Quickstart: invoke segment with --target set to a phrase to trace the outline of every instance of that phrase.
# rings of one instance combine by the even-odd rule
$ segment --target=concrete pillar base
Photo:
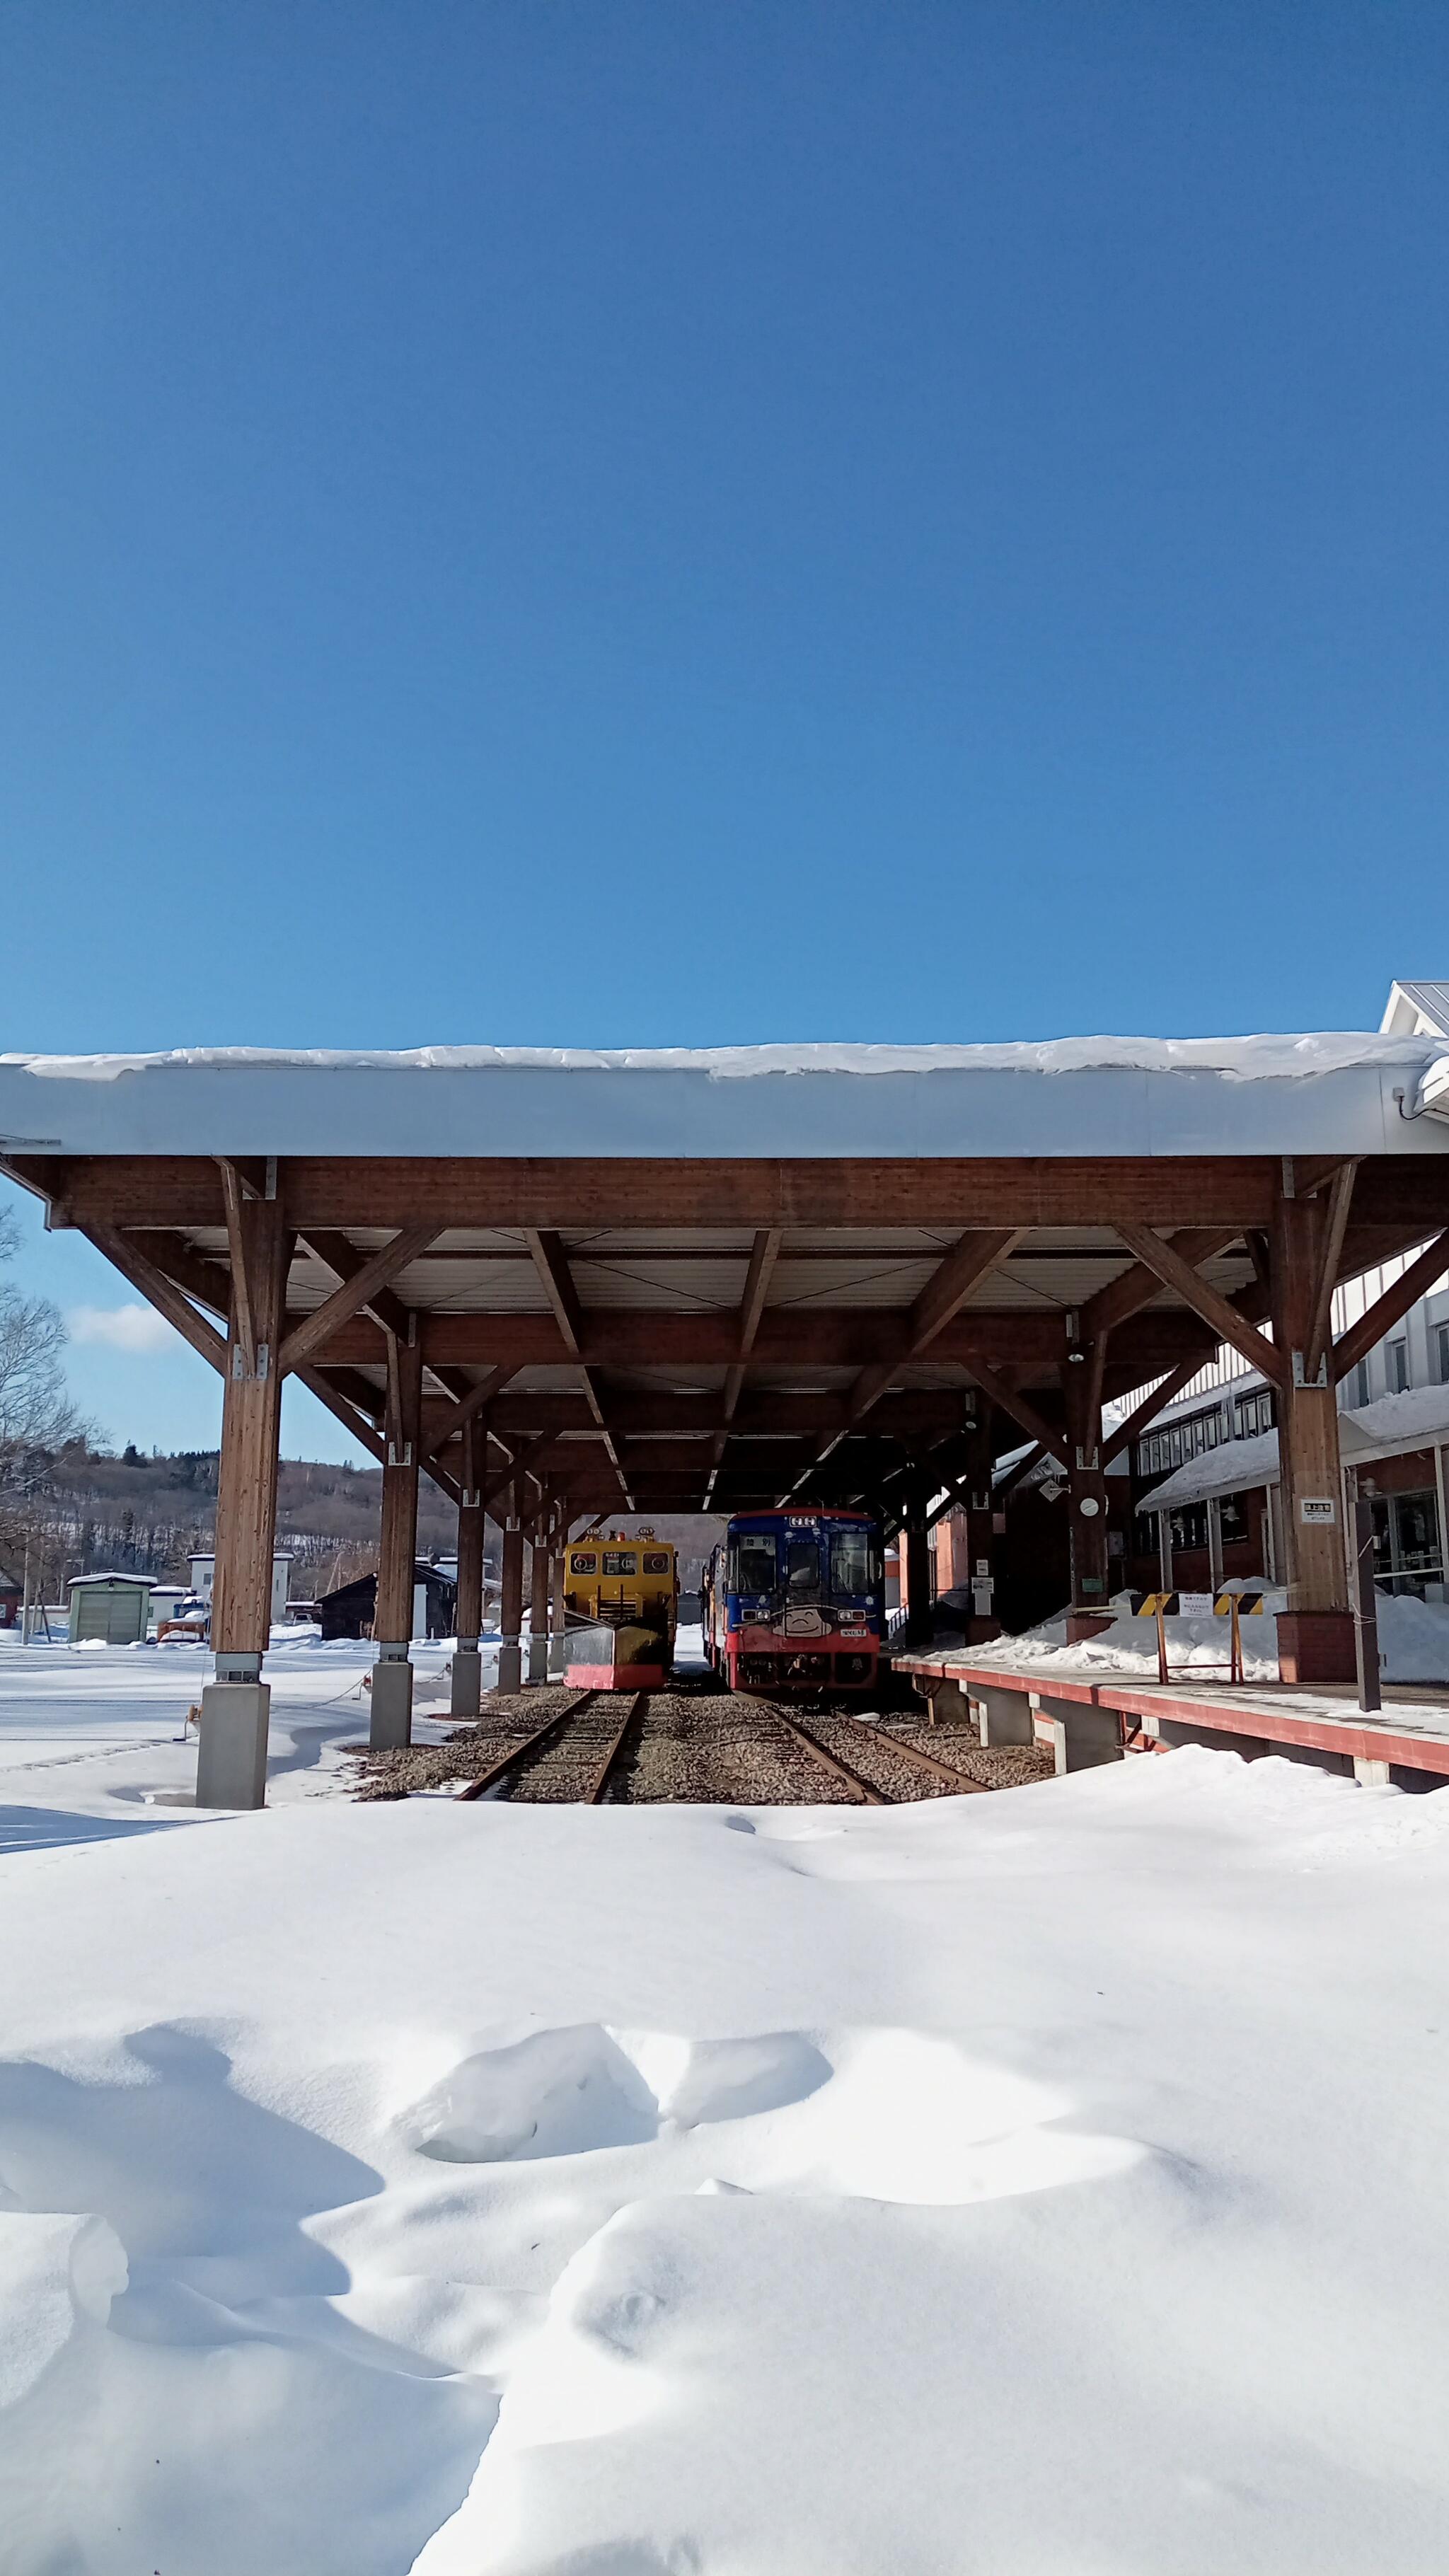
[[[1059,1776],[1123,1759],[1119,1722],[1116,1711],[1063,1700],[1059,1701],[1032,1694],[1032,1707],[1052,1723],[1055,1769]]]
[[[1005,1745],[1030,1745],[1034,1740],[1031,1706],[1026,1692],[975,1684],[971,1694],[982,1748]]]
[[[480,1713],[481,1699],[481,1656],[476,1645],[458,1645],[453,1654],[450,1687],[450,1714],[455,1718],[476,1719]]]
[[[1354,1777],[1358,1785],[1378,1787],[1391,1787],[1391,1767],[1388,1761],[1376,1758],[1355,1756],[1353,1760]]]
[[[197,1806],[254,1810],[265,1806],[270,1687],[265,1682],[224,1680],[206,1685],[202,1692],[196,1802]]]
[[[1112,1625],[1114,1614],[1095,1610],[1070,1609],[1066,1616],[1066,1642],[1073,1644],[1087,1641],[1100,1634]]]
[[[528,1679],[530,1683],[544,1683],[549,1677],[549,1650],[547,1634],[530,1637],[528,1652]]]
[[[564,1635],[561,1630],[550,1637],[548,1647],[548,1678],[553,1679],[563,1678],[566,1668],[566,1644]]]
[[[501,1692],[516,1693],[522,1688],[522,1655],[520,1642],[514,1641],[500,1646],[498,1661],[496,1689]]]
[[[411,1745],[413,1668],[406,1658],[389,1658],[375,1663],[372,1671],[369,1745],[372,1750],[395,1749]]]
[[[1291,1688],[1350,1681],[1356,1678],[1354,1624],[1351,1611],[1284,1611],[1277,1616],[1277,1642],[1281,1683]]]

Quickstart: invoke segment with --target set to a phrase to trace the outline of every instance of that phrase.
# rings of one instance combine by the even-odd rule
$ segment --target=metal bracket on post
[[[1312,1389],[1326,1391],[1329,1385],[1328,1366],[1328,1356],[1326,1352],[1321,1355],[1316,1372],[1309,1374],[1306,1357],[1303,1351],[1295,1349],[1292,1353],[1292,1380],[1295,1389]]]

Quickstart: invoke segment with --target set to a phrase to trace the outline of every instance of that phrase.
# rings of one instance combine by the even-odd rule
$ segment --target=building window
[[[1438,1379],[1440,1383],[1449,1383],[1449,1323],[1441,1323],[1435,1329],[1435,1347]]]
[[[1240,1438],[1252,1437],[1272,1428],[1274,1421],[1274,1406],[1271,1391],[1264,1389],[1254,1391],[1237,1399],[1237,1433]]]
[[[1386,1344],[1386,1361],[1388,1389],[1390,1393],[1407,1392],[1409,1381],[1407,1339],[1399,1339]]]
[[[1171,1543],[1174,1553],[1206,1549],[1208,1541],[1206,1502],[1200,1502],[1185,1506],[1170,1514]]]
[[[1220,1507],[1220,1522],[1221,1538],[1224,1546],[1245,1542],[1249,1535],[1245,1493],[1234,1493],[1222,1497]]]
[[[1370,1401],[1370,1388],[1369,1365],[1366,1358],[1358,1362],[1351,1376],[1349,1401],[1351,1407],[1362,1407]]]

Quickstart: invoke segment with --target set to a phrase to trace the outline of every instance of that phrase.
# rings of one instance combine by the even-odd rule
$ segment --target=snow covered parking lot
[[[162,1655],[55,1655],[53,1697],[0,1661],[7,1811],[48,1814],[0,1858],[0,2524],[10,2576],[879,2576],[1436,2572],[1449,2562],[1449,2444],[1443,2429],[1449,1799],[1356,1789],[1299,1767],[1192,1750],[986,1797],[882,1811],[351,1805],[334,1749],[358,1724],[344,1669],[296,1647],[275,1658],[280,1722],[306,1754],[266,1814],[218,1818],[160,1805],[193,1771]]]

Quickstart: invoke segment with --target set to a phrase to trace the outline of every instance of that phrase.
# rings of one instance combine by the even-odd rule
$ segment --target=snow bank
[[[1112,1624],[1087,1641],[1067,1643],[1065,1613],[1043,1622],[1032,1630],[978,1647],[943,1642],[919,1660],[938,1663],[967,1658],[973,1666],[1157,1678],[1157,1620],[1131,1614],[1127,1595],[1116,1595]],[[1415,1596],[1379,1594],[1377,1613],[1383,1679],[1402,1683],[1449,1684],[1449,1604],[1420,1602]],[[1164,1623],[1172,1676],[1196,1669],[1223,1680],[1230,1653],[1230,1622],[1225,1614],[1201,1618],[1167,1617]],[[1275,1681],[1278,1674],[1276,1614],[1288,1606],[1285,1590],[1262,1590],[1263,1610],[1240,1617],[1244,1678]],[[1224,1590],[1260,1589],[1235,1578]]]
[[[6,2576],[332,2576],[966,2576],[1063,2570],[1280,2576],[1440,2568],[1449,2557],[1442,2137],[1449,2108],[1440,1965],[1449,1888],[1449,1799],[1360,1790],[1287,1764],[1189,1751],[1002,1794],[893,1810],[642,1810],[328,1802],[12,1858],[0,1870],[0,2295],[0,2520]]]

